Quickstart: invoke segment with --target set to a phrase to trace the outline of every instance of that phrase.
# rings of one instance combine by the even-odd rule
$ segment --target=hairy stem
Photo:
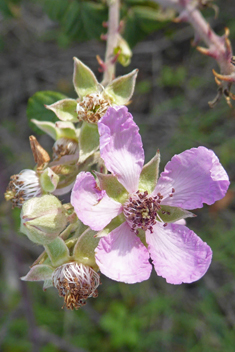
[[[232,53],[232,49],[228,37],[229,31],[225,35],[221,37],[216,34],[204,18],[201,13],[198,9],[197,2],[189,0],[154,0],[158,3],[164,7],[170,7],[175,9],[179,14],[178,20],[189,22],[194,29],[196,39],[204,41],[208,48],[198,48],[199,51],[204,54],[214,58],[217,62],[220,68],[222,74],[228,75],[234,72],[234,67],[231,63]]]
[[[115,76],[115,70],[116,62],[113,60],[114,56],[114,49],[117,45],[118,38],[119,18],[119,0],[108,0],[109,11],[108,20],[108,24],[107,43],[105,57],[105,67],[102,85],[105,86],[112,81]]]

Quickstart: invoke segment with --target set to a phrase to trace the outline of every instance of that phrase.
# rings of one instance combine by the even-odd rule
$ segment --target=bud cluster
[[[56,197],[70,192],[78,175],[82,171],[101,170],[105,171],[104,165],[99,152],[99,136],[97,124],[110,106],[120,104],[127,104],[133,93],[137,74],[136,70],[124,76],[116,78],[104,87],[98,82],[93,72],[78,59],[74,57],[74,69],[73,82],[78,98],[74,99],[66,98],[44,106],[55,114],[58,119],[55,123],[35,119],[31,120],[36,127],[53,138],[54,144],[50,153],[45,150],[34,136],[30,136],[30,145],[35,162],[35,168],[31,170],[23,170],[17,175],[11,176],[5,195],[5,199],[11,202],[13,207],[21,208],[21,220],[20,231],[27,236],[30,241],[44,247],[44,251],[34,263],[27,275],[21,279],[32,281],[44,281],[44,289],[53,286],[57,288],[60,296],[64,297],[64,306],[70,309],[77,309],[85,304],[88,297],[97,297],[97,289],[100,283],[99,269],[95,260],[95,249],[100,241],[94,237],[96,233],[85,226],[77,217],[71,204],[64,204]]]

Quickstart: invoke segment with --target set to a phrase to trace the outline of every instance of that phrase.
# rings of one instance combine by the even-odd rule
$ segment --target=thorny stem
[[[227,47],[225,37],[227,36],[221,37],[214,32],[197,7],[198,1],[186,0],[154,0],[158,3],[164,7],[170,7],[175,9],[180,14],[178,18],[180,22],[180,20],[189,22],[191,24],[195,31],[196,40],[203,40],[208,47],[208,52],[205,51],[204,53],[215,58],[219,65],[221,70],[221,74],[229,74],[234,71],[234,67],[230,61],[232,56],[232,52],[231,47],[229,48]],[[230,48],[231,52],[228,52]]]
[[[117,45],[118,39],[119,17],[119,0],[107,0],[108,6],[109,6],[108,23],[107,44],[106,48],[105,59],[105,67],[102,85],[105,86],[112,81],[115,75],[115,71],[116,63],[113,59],[114,57],[114,50]]]
[[[220,74],[219,74],[213,70],[218,89],[217,95],[213,101],[209,102],[209,107],[214,107],[223,94],[230,108],[232,106],[229,98],[235,100],[235,95],[230,92],[231,86],[235,81],[235,67],[232,62],[233,57],[231,44],[228,38],[229,34],[228,28],[225,28],[225,33],[223,36],[219,36],[215,33],[199,11],[200,4],[200,0],[154,0],[164,7],[170,7],[179,12],[179,17],[175,20],[179,22],[184,21],[189,22],[194,29],[195,33],[194,45],[200,40],[203,40],[207,46],[207,48],[197,47],[198,51],[205,55],[212,57],[216,60],[220,68]]]

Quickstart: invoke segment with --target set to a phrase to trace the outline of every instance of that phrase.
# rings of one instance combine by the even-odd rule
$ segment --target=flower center
[[[86,121],[93,124],[97,123],[100,119],[105,113],[110,105],[109,101],[103,98],[101,94],[90,94],[86,96],[85,96],[82,101],[78,103],[77,107],[78,119],[81,120]]]
[[[153,234],[153,227],[156,223],[156,219],[158,215],[158,211],[161,209],[160,204],[163,198],[163,196],[159,193],[155,196],[149,196],[147,191],[143,192],[137,191],[134,195],[130,197],[128,201],[124,204],[123,208],[123,212],[132,229],[136,233],[138,233],[137,229],[140,228],[144,230],[144,231],[148,230]]]

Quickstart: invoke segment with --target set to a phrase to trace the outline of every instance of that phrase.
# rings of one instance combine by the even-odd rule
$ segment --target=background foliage
[[[207,352],[234,351],[235,339],[235,234],[234,203],[235,157],[235,110],[228,107],[224,100],[212,111],[206,103],[216,95],[216,88],[211,71],[217,64],[198,52],[189,44],[194,34],[188,25],[154,21],[159,16],[158,7],[147,1],[123,1],[122,15],[126,20],[124,35],[133,46],[139,41],[135,47],[131,65],[126,68],[118,67],[118,74],[128,73],[135,68],[139,68],[136,92],[129,108],[140,128],[148,161],[160,148],[162,158],[161,171],[171,156],[188,148],[203,145],[214,150],[230,175],[231,187],[225,199],[195,212],[199,217],[188,220],[188,225],[205,241],[212,247],[214,254],[212,265],[203,279],[193,284],[177,286],[169,285],[153,272],[149,281],[134,285],[127,285],[114,282],[103,277],[98,299],[90,299],[84,309],[72,312],[60,309],[63,303],[53,288],[43,292],[41,283],[26,283],[19,280],[26,272],[41,250],[39,246],[33,245],[19,232],[19,209],[11,211],[10,205],[1,198],[0,211],[1,230],[0,263],[0,350],[4,352],[25,352],[29,351],[56,352],[65,351],[122,352]],[[0,188],[2,196],[11,175],[34,165],[27,138],[33,132],[27,124],[26,111],[28,99],[38,90],[53,90],[76,99],[72,84],[72,56],[76,56],[93,69],[97,77],[101,78],[95,58],[96,53],[104,57],[105,44],[96,40],[104,30],[100,25],[100,19],[106,20],[107,13],[103,1],[36,0],[32,1],[0,0],[2,19],[0,24],[1,36],[0,64],[2,69],[0,83],[1,124],[0,128],[1,150]],[[220,8],[219,18],[215,20],[213,11],[209,9],[204,13],[216,31],[222,35],[225,25],[231,29],[231,43],[235,46],[235,3],[231,0],[217,1]],[[40,142],[49,151],[53,142],[46,135],[37,136]],[[94,28],[89,25],[91,18]]]

